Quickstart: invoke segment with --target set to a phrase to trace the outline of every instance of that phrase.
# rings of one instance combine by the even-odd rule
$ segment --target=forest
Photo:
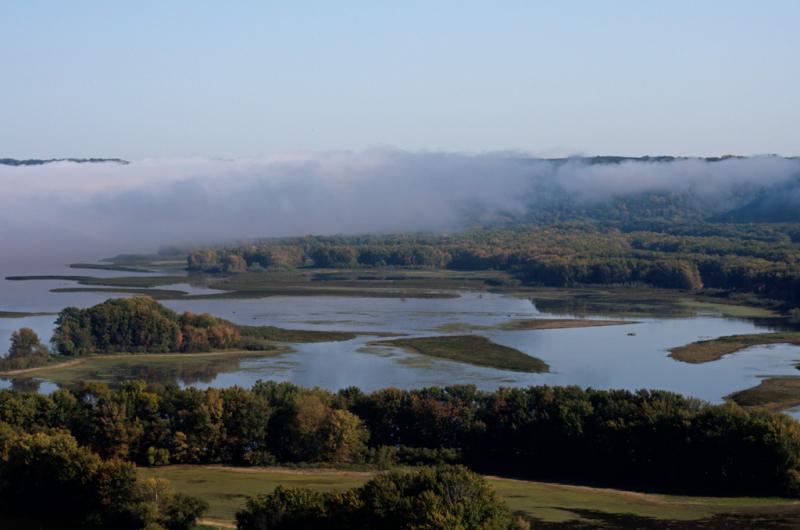
[[[672,289],[701,289],[750,294],[775,301],[785,309],[800,306],[800,224],[727,224],[638,220],[624,223],[574,221],[543,225],[518,225],[496,228],[480,228],[452,235],[414,234],[281,238],[234,245],[194,249],[189,252],[186,265],[190,271],[233,274],[275,268],[348,268],[396,267],[463,270],[501,270],[509,272],[525,284],[561,287],[584,285],[644,285]]]
[[[240,387],[200,389],[127,382],[114,391],[101,384],[85,384],[46,395],[0,390],[0,420],[5,441],[41,433],[63,433],[106,460],[132,462],[138,465],[195,464],[258,465],[291,464],[368,465],[386,468],[403,465],[462,464],[478,472],[530,479],[548,479],[692,494],[767,496],[797,496],[800,491],[800,425],[781,413],[746,411],[734,405],[711,405],[664,391],[605,391],[567,387],[531,387],[482,392],[471,386],[402,390],[390,388],[367,394],[353,387],[334,392],[263,380],[248,390]]]

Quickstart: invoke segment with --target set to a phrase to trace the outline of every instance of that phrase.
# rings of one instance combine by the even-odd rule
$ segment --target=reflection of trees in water
[[[692,314],[690,310],[677,304],[656,299],[650,300],[630,300],[626,299],[614,300],[605,300],[599,297],[595,298],[590,295],[585,297],[579,295],[565,299],[532,299],[536,307],[540,311],[548,313],[567,313],[579,315],[614,314],[632,314],[653,313],[663,316],[688,316]]]
[[[116,381],[138,379],[151,383],[170,383],[179,382],[187,385],[191,385],[200,382],[209,384],[219,373],[239,369],[239,359],[218,359],[199,363],[192,362],[163,365],[157,364],[153,365],[141,364],[118,366],[113,368],[111,378]]]
[[[40,387],[41,381],[30,377],[27,378],[15,378],[11,379],[11,389],[15,391],[24,392],[38,392]]]
[[[690,317],[703,316],[702,307],[685,306],[680,304],[678,296],[674,300],[655,298],[650,299],[642,298],[633,298],[605,299],[600,295],[577,295],[564,299],[531,299],[538,310],[546,313],[579,315],[584,316],[609,315],[616,315],[620,316],[631,315],[636,316],[640,315],[662,317]],[[796,323],[786,318],[747,316],[738,317],[729,315],[723,318],[748,322],[777,331],[800,331],[800,322]],[[708,310],[713,314],[713,308]]]

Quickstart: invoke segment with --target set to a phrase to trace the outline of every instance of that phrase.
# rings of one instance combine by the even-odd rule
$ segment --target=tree
[[[312,530],[316,528],[321,528],[326,515],[325,501],[328,497],[325,494],[304,488],[286,488],[279,486],[271,493],[247,499],[246,507],[236,514],[237,530]]]
[[[42,345],[38,336],[35,331],[30,328],[25,327],[13,332],[11,336],[11,345],[8,352],[8,356],[3,360],[0,366],[4,369],[18,369],[44,365],[49,361],[50,353],[46,346]]]
[[[42,347],[38,336],[35,331],[30,328],[25,327],[13,332],[11,336],[11,346],[9,350],[9,355],[10,357],[31,355],[35,351]]]
[[[21,434],[6,444],[0,464],[0,508],[2,512],[27,517],[48,517],[83,526],[101,526],[123,528],[134,528],[130,506],[136,481],[134,465],[116,461],[104,462],[95,454],[79,446],[72,436],[62,433],[52,434],[38,433],[34,434]],[[44,512],[42,506],[48,506]]]
[[[390,473],[377,476],[361,487],[340,493],[320,493],[304,488],[276,488],[272,493],[249,499],[244,509],[237,513],[238,530],[315,530],[345,528],[353,530],[381,529],[386,530],[509,530],[519,527],[504,502],[494,492],[484,478],[459,466],[442,466],[435,468],[426,468],[410,473]]]
[[[197,520],[200,517],[208,510],[209,506],[205,500],[179,493],[168,497],[163,508],[161,519],[162,526],[169,530],[189,530],[194,527]]]
[[[359,418],[348,411],[332,409],[315,394],[298,396],[294,405],[294,414],[289,426],[292,457],[299,461],[313,461],[353,462],[364,452],[368,433]]]

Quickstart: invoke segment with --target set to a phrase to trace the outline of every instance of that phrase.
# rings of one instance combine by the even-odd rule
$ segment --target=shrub
[[[367,482],[364,486],[341,493],[319,493],[305,488],[287,489],[279,486],[272,493],[249,499],[244,509],[237,513],[238,530],[314,530],[351,529],[414,530],[446,528],[456,530],[506,530],[519,527],[504,502],[498,498],[484,478],[459,466],[442,466],[435,468],[426,468],[410,473],[394,472],[380,475]]]

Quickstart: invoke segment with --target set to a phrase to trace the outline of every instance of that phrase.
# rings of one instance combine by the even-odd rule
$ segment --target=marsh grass
[[[670,357],[679,361],[695,364],[716,361],[725,355],[733,353],[755,346],[786,343],[787,344],[800,345],[800,332],[778,332],[770,333],[723,336],[713,339],[694,342],[686,345],[670,349]]]
[[[540,373],[549,371],[549,366],[542,360],[528,355],[516,349],[497,344],[484,337],[476,335],[455,335],[449,336],[406,338],[375,342],[371,343],[378,346],[386,345],[398,347],[414,353],[475,365],[520,372]]]
[[[755,407],[773,410],[783,410],[800,405],[800,377],[785,376],[787,377],[774,377],[763,379],[758,386],[736,392],[726,398],[744,407]]]
[[[28,317],[45,316],[54,315],[57,313],[47,312],[31,312],[9,311],[0,311],[0,318],[24,318]]]
[[[237,350],[202,353],[130,354],[95,355],[78,358],[51,366],[45,366],[26,372],[24,377],[47,381],[68,387],[83,382],[102,382],[113,386],[125,380],[141,379],[153,383],[169,383],[179,379],[188,384],[200,381],[208,382],[221,372],[236,370],[241,360],[260,357],[275,356],[292,351],[290,348],[274,346],[270,349],[258,352]]]

